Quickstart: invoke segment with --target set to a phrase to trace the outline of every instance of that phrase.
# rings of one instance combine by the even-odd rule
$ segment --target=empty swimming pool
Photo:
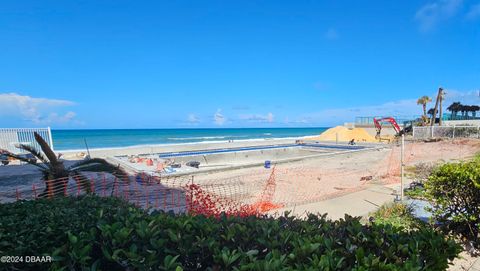
[[[365,149],[370,147],[360,146],[321,144],[288,144],[270,145],[215,149],[175,152],[168,152],[148,154],[138,156],[140,159],[127,156],[116,156],[115,159],[134,171],[141,172],[159,173],[168,174],[186,174],[204,171],[253,166],[261,165],[268,160],[274,163],[279,163],[333,154],[337,154]],[[186,166],[187,162],[198,161],[200,165],[199,169]],[[165,169],[163,164],[175,164],[181,167],[172,167]]]
[[[222,153],[243,152],[247,151],[266,150],[276,149],[293,148],[313,148],[322,149],[345,150],[356,150],[366,148],[363,146],[353,145],[338,145],[316,144],[284,144],[280,145],[275,145],[255,146],[249,147],[229,148],[217,149],[196,151],[174,152],[159,153],[159,158],[167,158],[187,156],[204,155],[208,155]]]

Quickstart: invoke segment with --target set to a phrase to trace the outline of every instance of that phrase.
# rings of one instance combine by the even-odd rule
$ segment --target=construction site
[[[34,167],[24,164],[16,164],[0,167],[0,176],[5,179],[0,183],[0,202],[51,196],[59,193],[67,195],[79,195],[90,192],[105,196],[121,197],[143,207],[181,212],[189,211],[214,214],[226,213],[262,214],[296,209],[308,212],[325,212],[324,208],[316,203],[365,190],[373,190],[373,198],[362,198],[352,205],[340,203],[334,210],[339,214],[355,212],[357,204],[366,204],[374,208],[402,196],[402,191],[415,177],[408,172],[420,165],[440,163],[468,159],[480,151],[480,127],[475,120],[453,124],[436,117],[436,111],[431,119],[424,117],[408,120],[401,120],[395,117],[357,117],[354,122],[331,128],[316,136],[286,139],[207,143],[188,145],[166,145],[94,150],[87,154],[93,157],[102,157],[125,170],[125,176],[115,176],[105,173],[85,173],[81,176],[58,180],[42,180],[40,174]],[[66,166],[79,160],[74,153],[64,153]],[[8,130],[8,135],[20,133],[25,141],[33,131],[24,129],[19,132]],[[45,129],[43,137],[48,137],[50,132]],[[437,99],[435,111],[441,102]],[[363,211],[358,211],[357,215],[364,215]],[[374,201],[383,197],[383,201]]]
[[[400,191],[402,150],[401,141],[395,140],[389,143],[368,143],[369,137],[375,139],[361,128],[350,129],[335,127],[316,138],[307,139],[288,144],[268,145],[228,149],[215,147],[207,150],[184,153],[168,153],[136,155],[144,159],[130,162],[125,155],[123,164],[131,164],[135,166],[127,166],[129,174],[121,178],[106,174],[93,173],[87,174],[90,190],[99,195],[121,197],[143,207],[181,212],[190,211],[201,213],[219,214],[223,212],[251,214],[260,214],[280,212],[287,210],[301,210],[302,206],[307,206],[305,211],[317,211],[316,203],[372,188],[392,200],[399,196]],[[405,169],[413,168],[418,165],[428,163],[432,164],[469,158],[480,151],[480,141],[475,133],[468,137],[448,138],[438,138],[434,140],[417,140],[409,136],[404,145],[403,164]],[[59,191],[45,188],[50,186],[34,175],[27,182],[25,176],[10,176],[11,182],[3,182],[0,194],[0,201],[5,202],[58,194],[79,195],[87,192],[74,178],[63,180],[64,185]],[[154,156],[159,159],[173,159],[184,168],[188,161],[201,159],[202,166],[175,173],[155,172],[156,165],[146,162]],[[373,207],[382,203],[373,198],[367,199]],[[356,206],[338,206],[340,212]],[[410,181],[406,171],[404,187]],[[110,157],[116,162],[123,157]],[[351,145],[351,138],[360,143]],[[332,140],[321,142],[329,135]],[[16,180],[22,179],[21,185]],[[347,136],[341,131],[347,131]]]

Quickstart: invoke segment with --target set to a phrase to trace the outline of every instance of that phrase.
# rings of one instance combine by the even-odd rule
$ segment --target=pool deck
[[[270,145],[254,146],[250,146],[234,148],[230,148],[214,149],[206,150],[190,151],[176,152],[160,153],[158,154],[160,158],[182,157],[187,156],[201,155],[205,155],[221,153],[227,153],[248,151],[276,149],[301,147],[306,148],[310,147],[313,148],[336,149],[339,150],[355,150],[367,148],[366,146],[358,145],[335,145],[322,143],[316,144],[310,143],[308,144],[286,144]]]
[[[283,158],[280,156],[272,155],[269,159],[272,165],[292,162],[316,158],[335,156],[364,151],[370,151],[387,147],[383,145],[364,144],[351,146],[344,143],[343,144],[327,143],[322,143],[294,144],[290,143],[286,144],[271,145],[243,146],[235,148],[214,148],[203,150],[157,153],[145,154],[144,156],[153,158],[157,157],[163,159],[185,157],[189,157],[215,155],[228,155],[234,153],[248,152],[281,149],[298,148],[302,150],[308,150],[309,154],[305,155],[299,155],[292,157]],[[158,173],[151,167],[146,166],[142,164],[136,164],[128,162],[126,155],[107,158],[112,162],[119,163],[128,170],[134,173],[139,173],[143,172],[149,174],[160,176],[170,176],[174,177],[179,176],[208,173],[252,167],[264,166],[265,160],[255,159],[258,161],[249,161],[250,159],[235,162],[229,161],[229,157],[224,157],[224,163],[201,165],[199,169],[184,166],[175,172],[167,173]],[[250,156],[254,157],[255,153]]]

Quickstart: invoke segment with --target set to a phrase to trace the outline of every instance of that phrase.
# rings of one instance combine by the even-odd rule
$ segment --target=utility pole
[[[440,87],[438,91],[437,97],[435,105],[433,114],[431,122],[431,126],[434,126],[439,102],[440,97],[443,90],[441,87]]]
[[[402,201],[403,203],[404,197],[404,154],[405,136],[406,135],[402,134],[401,141],[401,179],[400,196],[400,201]]]
[[[444,98],[445,93],[442,88],[441,94],[440,92],[439,108],[439,126],[442,126],[443,111],[443,107],[442,103]]]

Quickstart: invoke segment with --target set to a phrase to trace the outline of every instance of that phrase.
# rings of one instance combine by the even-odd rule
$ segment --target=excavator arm
[[[396,121],[393,117],[385,117],[383,118],[378,118],[380,119],[375,118],[373,119],[377,132],[376,138],[380,138],[380,137],[382,126],[381,124],[384,122],[389,122],[393,127],[396,132],[397,136],[402,134],[403,132],[400,127]]]

